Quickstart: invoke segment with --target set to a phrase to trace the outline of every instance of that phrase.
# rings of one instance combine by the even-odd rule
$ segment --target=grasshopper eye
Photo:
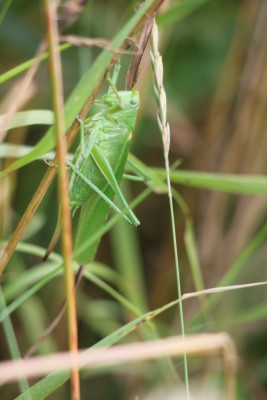
[[[131,100],[130,103],[132,105],[136,105],[137,104],[135,100]]]

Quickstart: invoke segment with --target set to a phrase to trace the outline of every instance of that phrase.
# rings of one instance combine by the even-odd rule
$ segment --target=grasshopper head
[[[140,102],[139,97],[139,93],[134,89],[131,90],[133,91],[119,91],[118,94],[121,100],[122,105],[122,109],[127,110],[138,110]]]
[[[132,131],[134,127],[137,111],[139,107],[140,102],[139,95],[137,91],[133,89],[132,91],[119,91],[115,93],[109,93],[104,96],[102,100],[107,107],[107,112],[110,118],[114,120],[123,125],[127,125],[130,129]]]
[[[119,95],[121,99],[122,107],[120,111],[119,122],[126,125],[130,128],[131,131],[133,131],[135,123],[137,111],[139,107],[140,103],[139,94],[136,90],[133,89],[132,91],[121,91],[120,90]]]

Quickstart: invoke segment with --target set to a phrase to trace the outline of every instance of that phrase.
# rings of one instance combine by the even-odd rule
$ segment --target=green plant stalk
[[[62,250],[64,262],[64,267],[67,307],[68,335],[69,350],[75,355],[78,349],[77,312],[76,314],[75,280],[74,271],[72,265],[72,231],[71,222],[70,203],[69,196],[65,196],[68,191],[68,177],[67,170],[65,166],[65,159],[67,151],[65,136],[64,115],[63,110],[64,110],[63,87],[60,54],[58,51],[59,38],[57,26],[57,8],[55,0],[44,0],[46,14],[47,32],[50,57],[49,59],[50,63],[52,92],[53,104],[55,115],[55,130],[57,142],[58,172],[58,186],[60,202],[60,208],[62,224]],[[71,372],[71,384],[72,400],[80,400],[80,390],[79,369],[74,365]]]
[[[158,50],[158,30],[155,20],[154,22],[151,37],[151,48],[150,55],[154,78],[154,91],[158,108],[157,118],[162,140],[164,156],[167,184],[171,222],[174,254],[176,273],[179,305],[181,332],[182,337],[185,338],[185,333],[183,313],[181,286],[180,273],[178,255],[176,233],[174,214],[172,193],[170,177],[169,155],[170,141],[170,134],[169,125],[167,122],[167,106],[166,95],[163,83],[163,65],[161,57]],[[189,383],[188,374],[187,357],[185,351],[183,355],[184,365],[185,387],[187,400],[190,400]]]
[[[175,264],[176,271],[177,283],[178,299],[181,300],[182,298],[181,285],[180,272],[178,254],[176,234],[175,220],[174,216],[173,201],[171,187],[170,177],[169,162],[168,153],[165,153],[164,155],[166,172],[168,189],[168,194],[170,211],[172,232],[173,244]],[[190,400],[189,385],[188,370],[187,361],[187,357],[185,352],[183,356],[184,364],[184,368],[185,384],[187,399]],[[183,308],[182,301],[179,301],[180,325],[181,323],[181,334],[184,339],[185,336],[184,320],[183,313]]]
[[[12,323],[10,318],[8,314],[5,319],[3,321],[3,327],[8,345],[12,359],[21,359],[21,356],[16,337],[12,324]],[[19,381],[19,386],[22,393],[26,391],[29,387],[28,383],[26,378],[20,378]],[[0,309],[1,311],[6,308],[5,298],[4,297],[1,285],[0,286]],[[26,397],[27,400],[31,400],[32,398],[29,392],[28,397]]]

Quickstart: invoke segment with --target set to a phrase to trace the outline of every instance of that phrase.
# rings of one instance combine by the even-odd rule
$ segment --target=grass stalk
[[[158,123],[162,138],[164,155],[166,175],[167,182],[169,203],[171,219],[171,224],[173,243],[176,272],[177,281],[178,299],[181,300],[182,296],[181,287],[179,265],[177,245],[175,224],[173,202],[172,192],[170,178],[169,153],[170,143],[170,134],[169,125],[167,122],[167,108],[166,95],[163,84],[163,65],[161,57],[158,50],[158,29],[156,24],[154,21],[151,38],[151,60],[154,76],[154,90],[157,103],[159,108],[157,116]],[[184,364],[185,386],[187,399],[190,399],[188,374],[187,359],[185,351],[183,355]],[[179,302],[179,307],[181,330],[182,338],[185,339],[185,333],[182,301]]]
[[[78,348],[77,315],[76,310],[75,285],[75,277],[72,262],[72,235],[70,205],[69,196],[65,196],[68,191],[68,176],[65,164],[65,159],[67,151],[65,136],[64,111],[63,86],[60,54],[58,51],[59,38],[57,24],[57,8],[56,1],[52,0],[44,0],[46,15],[48,44],[50,53],[50,64],[53,104],[55,115],[56,136],[57,142],[58,170],[58,185],[60,204],[60,209],[62,224],[62,250],[64,262],[64,269],[66,293],[67,305],[68,337],[69,349],[75,359]],[[72,400],[80,400],[80,388],[79,371],[78,366],[74,363],[71,370],[71,386]]]

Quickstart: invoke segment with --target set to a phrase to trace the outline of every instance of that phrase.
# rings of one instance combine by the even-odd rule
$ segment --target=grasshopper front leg
[[[84,159],[87,159],[90,155],[94,144],[96,140],[98,134],[98,130],[97,129],[93,129],[90,134],[90,137],[88,145],[86,149],[85,148],[85,127],[84,122],[78,115],[76,118],[77,120],[80,124],[80,135],[81,143],[80,141],[81,150],[81,154]]]

